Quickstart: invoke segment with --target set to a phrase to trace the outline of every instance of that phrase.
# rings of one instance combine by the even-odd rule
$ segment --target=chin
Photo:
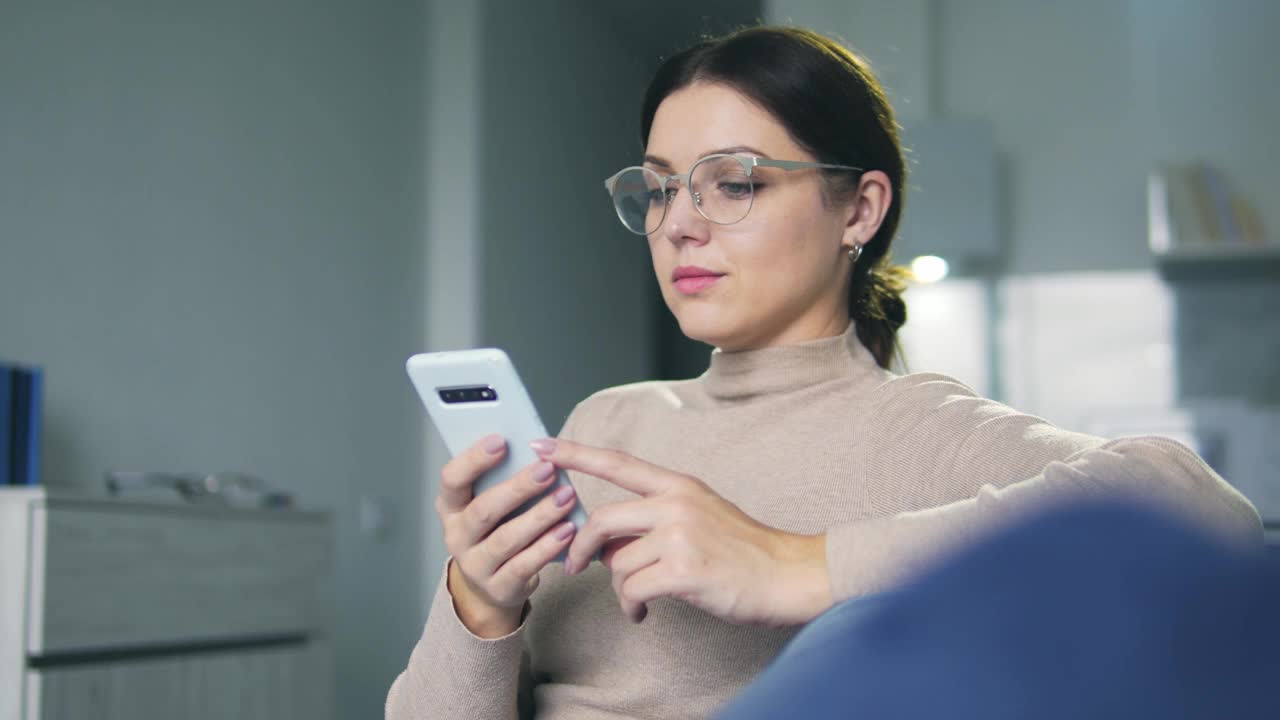
[[[684,308],[682,312],[673,312],[683,334],[691,339],[717,347],[733,344],[733,339],[742,333],[738,324],[726,318],[720,313],[701,308],[696,309]]]

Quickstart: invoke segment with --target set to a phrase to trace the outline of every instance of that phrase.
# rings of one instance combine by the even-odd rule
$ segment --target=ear
[[[846,223],[841,245],[847,250],[856,245],[864,245],[873,238],[883,222],[893,201],[893,188],[888,176],[883,171],[873,170],[862,173],[858,186],[846,209]]]

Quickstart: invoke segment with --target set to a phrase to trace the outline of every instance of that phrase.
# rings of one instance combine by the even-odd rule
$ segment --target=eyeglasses
[[[698,160],[686,174],[661,175],[651,169],[639,166],[626,167],[603,182],[612,198],[615,210],[623,225],[634,234],[647,235],[660,228],[678,191],[678,183],[682,182],[688,187],[694,205],[702,216],[715,224],[728,225],[744,220],[753,205],[755,184],[752,173],[756,167],[778,168],[787,171],[806,169],[829,169],[865,172],[862,168],[813,162],[776,160],[727,154],[713,154]]]

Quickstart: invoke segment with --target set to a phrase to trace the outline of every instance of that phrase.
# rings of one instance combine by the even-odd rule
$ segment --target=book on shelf
[[[1223,172],[1208,163],[1166,164],[1149,175],[1147,193],[1149,244],[1152,251],[1161,254],[1187,248],[1238,247],[1261,247],[1269,244],[1266,231],[1258,211],[1245,195],[1237,191]]]
[[[39,485],[40,475],[43,410],[43,369],[31,367],[0,361],[0,485]]]

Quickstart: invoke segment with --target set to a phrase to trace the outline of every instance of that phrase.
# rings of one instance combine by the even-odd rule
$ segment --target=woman
[[[757,28],[696,46],[665,61],[648,88],[643,107],[644,166],[621,171],[607,182],[620,218],[630,231],[646,235],[663,297],[686,335],[716,346],[707,373],[691,381],[645,383],[602,391],[579,404],[556,439],[534,444],[543,460],[476,498],[470,484],[505,453],[504,439],[492,436],[445,465],[437,505],[452,558],[417,648],[387,699],[388,718],[647,718],[706,717],[752,679],[801,626],[838,602],[884,590],[941,555],[1002,524],[1063,497],[1126,494],[1166,505],[1243,544],[1259,541],[1261,527],[1253,508],[1185,447],[1161,438],[1105,440],[1064,431],[978,396],[950,378],[932,374],[897,376],[888,370],[905,313],[900,276],[885,263],[902,207],[904,165],[892,110],[866,63],[827,38],[797,29]],[[508,512],[545,488],[555,466],[567,469],[579,494],[548,497],[530,512],[499,525]],[[576,501],[590,509],[589,522],[577,531],[563,519]],[[550,562],[567,548],[564,566]]]

